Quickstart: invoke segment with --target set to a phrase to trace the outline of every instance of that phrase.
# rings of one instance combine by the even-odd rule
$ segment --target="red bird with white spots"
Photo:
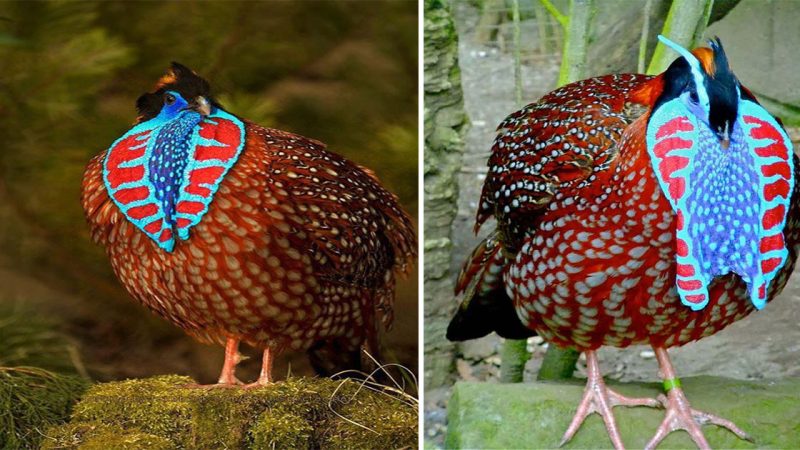
[[[207,82],[185,67],[174,63],[170,72],[159,81],[154,91],[143,95],[137,103],[140,115],[135,129],[152,130],[133,144],[122,139],[90,161],[84,176],[82,201],[94,240],[105,248],[117,277],[132,296],[148,308],[202,342],[223,344],[227,350],[219,385],[241,384],[234,375],[240,341],[264,350],[263,367],[256,385],[270,383],[272,358],[283,351],[334,348],[343,355],[357,354],[365,342],[376,352],[379,322],[391,325],[396,274],[407,273],[416,256],[416,240],[411,219],[373,173],[329,151],[319,142],[283,131],[261,127],[225,112],[212,96]],[[131,174],[120,187],[114,171],[131,167],[133,158],[144,158],[141,171]],[[134,200],[150,206],[153,216],[142,222],[128,207]],[[120,195],[118,188],[143,188],[149,197],[136,200]],[[328,369],[329,361],[317,360],[320,369]]]
[[[588,380],[584,397],[561,443],[568,441],[592,411],[602,415],[615,448],[623,445],[611,408],[617,405],[667,407],[666,418],[647,447],[652,449],[671,431],[684,428],[702,449],[709,446],[699,426],[707,422],[726,427],[744,439],[749,437],[731,422],[690,408],[665,349],[706,337],[741,319],[777,296],[792,272],[800,245],[800,193],[796,184],[798,163],[785,132],[731,72],[720,42],[712,40],[711,47],[689,52],[679,48],[681,56],[660,76],[630,74],[601,76],[564,86],[510,116],[498,128],[477,215],[476,230],[492,216],[497,222],[497,230],[477,248],[463,268],[456,290],[467,294],[447,333],[454,340],[470,339],[491,331],[473,319],[490,316],[499,334],[525,335],[511,322],[516,322],[555,345],[581,350],[587,356]],[[595,352],[601,346],[625,347],[634,344],[650,344],[656,353],[668,395],[661,400],[627,398],[605,387]]]

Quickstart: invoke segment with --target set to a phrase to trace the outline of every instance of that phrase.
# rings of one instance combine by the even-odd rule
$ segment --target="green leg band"
[[[673,389],[681,387],[681,383],[679,378],[675,378],[667,379],[663,381],[663,385],[665,392],[668,392]]]

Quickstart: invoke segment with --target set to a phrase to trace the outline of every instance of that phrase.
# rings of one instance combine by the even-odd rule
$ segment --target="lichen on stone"
[[[486,383],[456,383],[448,406],[447,448],[545,448],[556,447],[573,416],[585,389],[582,382],[543,382],[508,384]],[[709,425],[702,428],[712,448],[741,449],[766,448],[796,448],[800,438],[800,378],[749,381],[707,376],[682,378],[682,387],[693,408],[718,415],[736,423],[756,440],[755,444],[741,439],[726,429]],[[664,409],[637,407],[613,409],[623,442],[630,448],[643,448],[652,437],[664,417]],[[612,446],[602,420],[597,414],[591,414],[564,448],[608,448]],[[659,383],[610,383],[611,387],[622,394],[633,397],[654,397],[663,391]],[[695,448],[687,433],[676,432],[667,436],[659,448]]]
[[[49,430],[45,448],[101,448],[92,446],[114,438],[115,448],[242,449],[282,448],[394,448],[406,446],[417,447],[417,408],[395,394],[370,390],[353,380],[336,381],[318,378],[292,378],[257,389],[197,387],[191,378],[170,375],[151,378],[98,384],[91,388],[75,407],[69,424]]]

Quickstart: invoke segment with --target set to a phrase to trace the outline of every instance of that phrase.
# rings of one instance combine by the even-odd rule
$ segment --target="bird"
[[[663,407],[666,416],[645,448],[654,449],[671,431],[685,430],[699,448],[710,448],[700,426],[711,423],[728,429],[744,440],[752,437],[725,418],[691,408],[667,350],[706,337],[762,308],[781,292],[794,268],[800,246],[800,192],[796,182],[799,164],[784,126],[766,110],[733,73],[720,38],[709,40],[708,45],[690,51],[660,35],[659,40],[679,55],[664,72],[654,76],[630,73],[600,76],[565,85],[508,116],[497,128],[476,216],[475,233],[492,217],[496,227],[465,261],[454,291],[464,297],[447,331],[451,340],[471,339],[495,331],[521,338],[537,334],[552,345],[579,350],[586,356],[587,382],[580,404],[560,443],[570,441],[590,413],[600,414],[614,448],[625,448],[612,409],[617,405]],[[666,393],[654,398],[628,398],[606,386],[600,371],[597,352],[601,346],[626,347],[636,343],[653,347]]]
[[[227,111],[214,97],[210,83],[186,66],[174,61],[152,90],[136,100],[138,115],[132,128],[89,161],[83,176],[81,200],[93,241],[104,248],[118,280],[135,300],[201,342],[225,346],[225,361],[216,386],[242,386],[235,373],[241,343],[263,350],[262,367],[257,381],[246,386],[263,386],[272,382],[272,361],[284,351],[308,351],[318,372],[340,363],[326,358],[331,355],[356,364],[362,347],[378,355],[380,331],[392,324],[396,276],[408,274],[417,254],[413,221],[396,196],[383,187],[374,172],[328,150],[324,143],[295,134],[258,125]]]

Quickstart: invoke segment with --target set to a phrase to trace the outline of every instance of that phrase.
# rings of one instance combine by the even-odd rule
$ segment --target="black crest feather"
[[[161,77],[156,84],[154,91],[143,94],[137,100],[138,122],[148,121],[158,115],[163,104],[163,97],[166,91],[177,91],[184,99],[189,100],[201,96],[205,97],[212,105],[219,107],[219,103],[212,97],[210,83],[188,67],[178,62],[173,61],[166,74]]]

